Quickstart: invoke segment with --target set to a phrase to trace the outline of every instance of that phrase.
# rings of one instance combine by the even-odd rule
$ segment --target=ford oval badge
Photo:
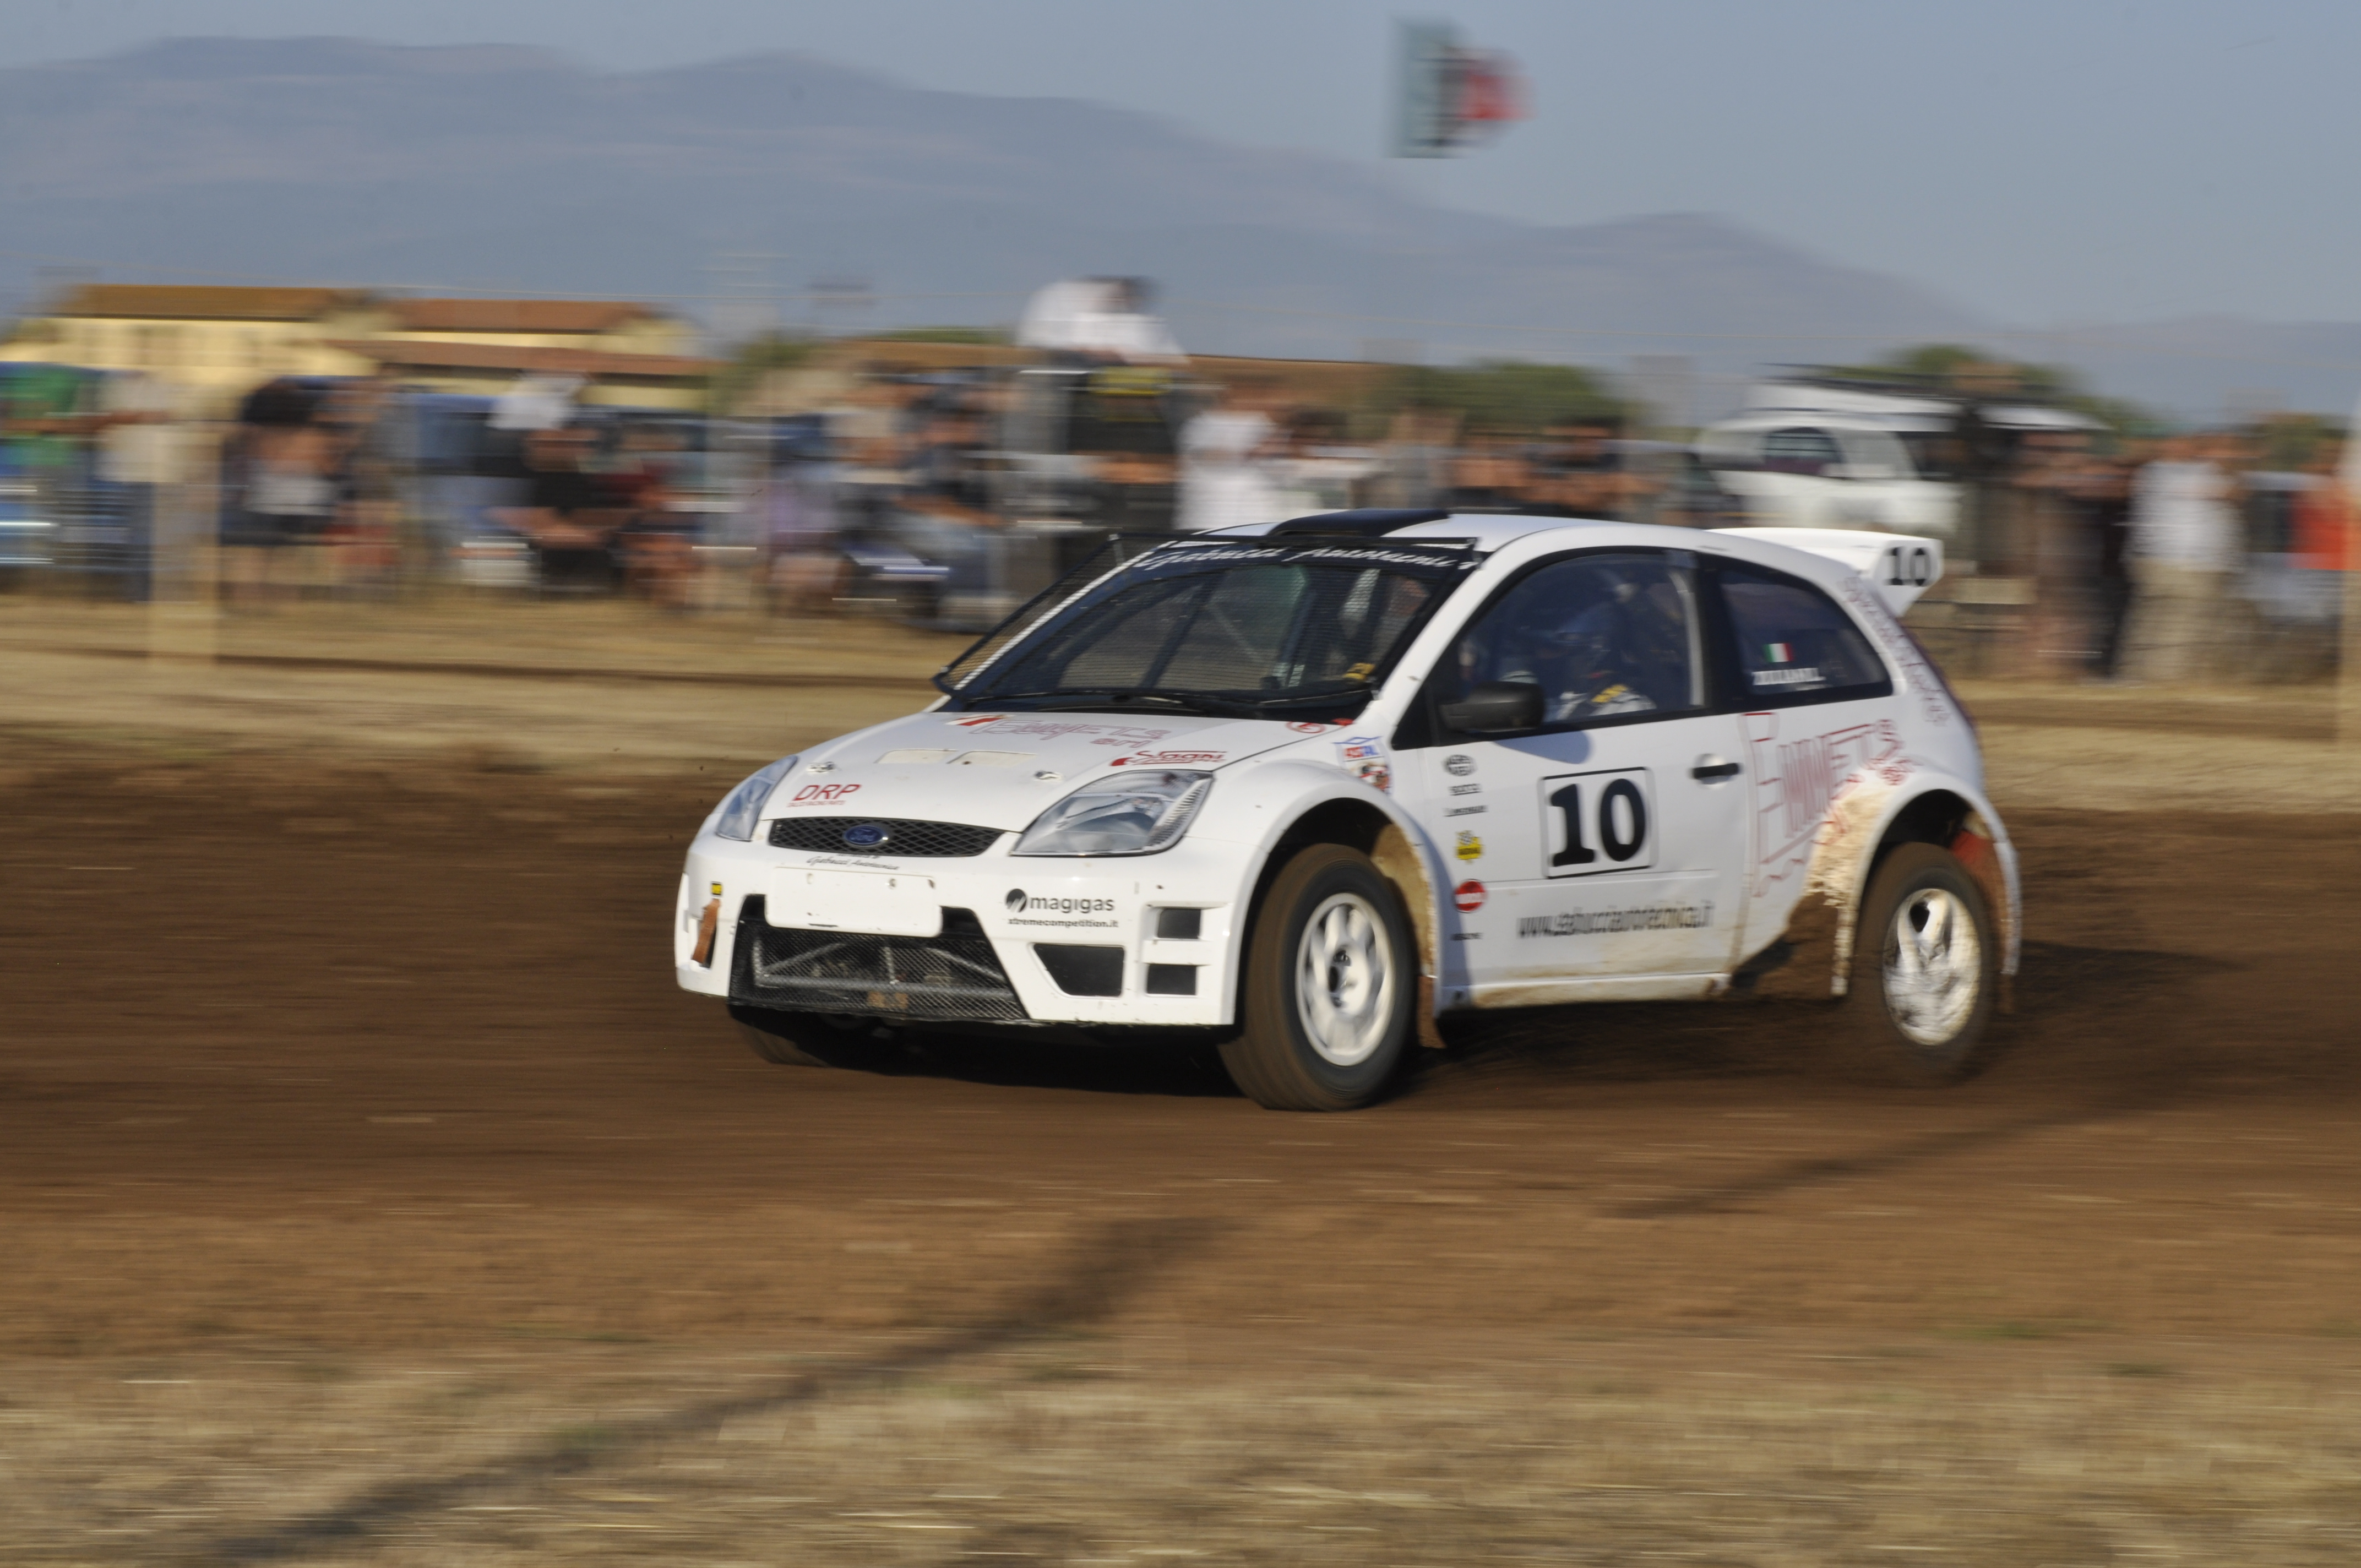
[[[849,848],[861,850],[873,850],[886,844],[892,837],[890,830],[882,823],[865,822],[846,828],[841,835],[842,842]]]

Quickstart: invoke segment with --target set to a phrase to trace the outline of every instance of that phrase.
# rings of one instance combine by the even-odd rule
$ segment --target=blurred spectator
[[[2343,474],[2345,444],[2323,442],[2303,468],[2312,482],[2295,499],[2291,549],[2300,598],[2311,619],[2328,630],[2328,647],[2334,650],[2346,605],[2348,574],[2361,567],[2361,518]]]
[[[1375,466],[1364,455],[1345,444],[1343,417],[1329,410],[1297,410],[1286,420],[1278,455],[1272,460],[1279,515],[1281,519],[1349,509],[1356,504],[1356,490]]]
[[[1525,505],[1533,473],[1519,443],[1499,432],[1482,432],[1468,437],[1450,466],[1450,489],[1446,504],[1455,508],[1493,510],[1515,510]]]
[[[527,372],[497,399],[489,422],[491,429],[522,433],[560,429],[572,418],[575,401],[586,384],[582,376]]]
[[[2075,643],[2084,650],[2084,669],[2092,678],[2109,682],[2120,678],[2126,628],[2134,590],[2129,560],[2136,462],[2127,454],[2101,455],[2084,451],[2066,468],[2058,486],[2069,530],[2063,596],[2067,613],[2081,623]]]
[[[1129,363],[1182,363],[1185,357],[1162,321],[1148,312],[1150,287],[1143,278],[1099,277],[1060,280],[1037,292],[1027,305],[1015,335],[1017,344],[1088,360]]]
[[[1629,466],[1620,443],[1620,425],[1606,417],[1587,417],[1553,423],[1532,461],[1527,492],[1529,509],[1544,514],[1599,518],[1620,518],[1648,487]]]
[[[232,596],[253,603],[293,596],[319,576],[318,553],[337,497],[331,474],[334,453],[329,434],[317,422],[316,393],[293,378],[280,378],[258,388],[244,400],[235,438],[243,499],[224,543],[231,546],[227,565]]]
[[[694,561],[696,521],[678,509],[676,486],[683,442],[678,432],[665,428],[631,423],[623,429],[601,487],[620,518],[616,538],[626,590],[671,612],[686,611]]]
[[[2224,587],[2241,555],[2232,479],[2215,461],[2218,444],[2195,437],[2177,437],[2163,444],[2158,458],[2141,468],[2133,495],[2130,543],[2136,588],[2131,624],[2137,674],[2146,679],[2180,685],[2224,676]]]
[[[1180,432],[1179,530],[1191,532],[1278,521],[1282,504],[1272,465],[1280,453],[1281,432],[1268,411],[1268,390],[1257,383],[1224,388],[1214,404],[1189,420]]]
[[[609,587],[614,580],[613,537],[623,517],[608,491],[587,468],[593,438],[588,431],[571,429],[533,431],[525,446],[528,485],[523,506],[494,510],[495,519],[523,535],[534,557],[539,583],[544,588],[580,589]]]
[[[134,370],[109,377],[101,392],[104,422],[97,438],[96,478],[126,542],[122,597],[144,600],[149,593],[161,488],[179,477],[175,467],[179,433],[172,424],[176,402],[170,387],[144,372]]]
[[[769,599],[773,609],[805,613],[831,608],[841,592],[848,566],[839,541],[836,465],[826,416],[809,415],[789,420],[777,434],[762,487],[755,499]]]
[[[324,546],[331,581],[340,589],[358,587],[376,592],[390,591],[397,565],[397,535],[400,499],[397,466],[403,458],[394,441],[393,387],[380,378],[346,381],[332,389],[320,406],[318,422],[326,439],[326,456],[334,495],[334,517],[326,527]]]

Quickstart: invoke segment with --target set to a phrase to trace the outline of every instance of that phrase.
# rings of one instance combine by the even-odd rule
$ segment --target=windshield
[[[1360,709],[1417,628],[1476,561],[1459,548],[1366,547],[1345,544],[1275,545],[1260,539],[1170,545],[1109,576],[1069,603],[958,688],[958,706],[966,708],[1140,709],[1313,720],[1350,718]]]

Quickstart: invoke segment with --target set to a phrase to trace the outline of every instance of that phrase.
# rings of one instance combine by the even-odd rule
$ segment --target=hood
[[[805,751],[797,767],[773,795],[763,817],[855,815],[964,823],[1020,832],[1049,806],[1083,783],[1136,766],[1212,771],[1285,745],[1349,733],[1336,725],[1181,716],[929,711],[862,731]]]

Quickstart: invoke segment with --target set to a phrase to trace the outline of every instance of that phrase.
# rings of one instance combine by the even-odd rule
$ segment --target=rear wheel
[[[1224,1063],[1241,1090],[1267,1109],[1338,1112],[1365,1105],[1380,1097],[1401,1066],[1411,1035],[1418,971],[1410,930],[1393,890],[1366,856],[1344,846],[1323,845],[1304,850],[1282,869],[1265,894],[1246,955],[1239,1037],[1221,1047]]]
[[[1872,876],[1857,928],[1842,1036],[1857,1074],[1889,1082],[1928,1087],[1958,1081],[1972,1073],[1998,988],[1998,943],[1990,912],[1980,887],[1953,856],[1934,845],[1913,843],[1894,848]]]

